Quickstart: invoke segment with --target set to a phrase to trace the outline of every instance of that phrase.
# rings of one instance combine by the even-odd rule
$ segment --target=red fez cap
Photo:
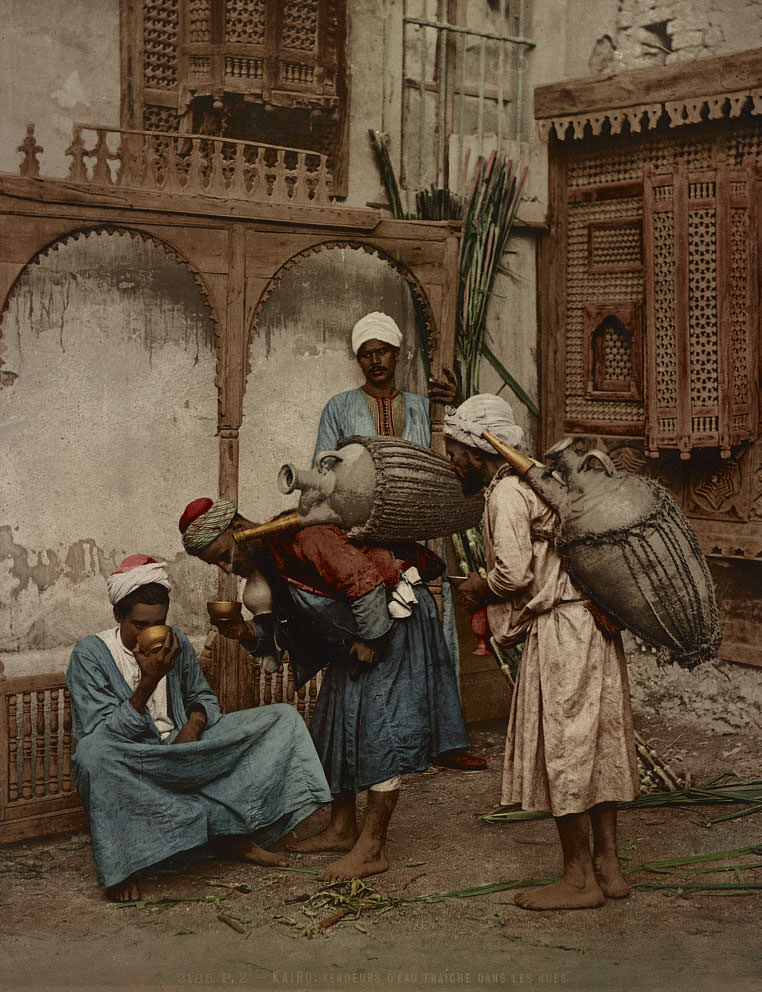
[[[199,498],[190,502],[186,507],[179,521],[179,529],[181,533],[184,533],[188,526],[196,519],[207,512],[214,504],[213,500],[209,498]]]
[[[147,564],[157,563],[157,560],[144,554],[135,554],[125,558],[115,570],[111,574],[113,575],[127,572],[139,566]]]

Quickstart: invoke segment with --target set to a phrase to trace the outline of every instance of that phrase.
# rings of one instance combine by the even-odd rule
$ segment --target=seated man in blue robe
[[[332,396],[325,405],[320,417],[313,460],[323,451],[335,449],[340,440],[354,436],[393,436],[428,448],[431,444],[430,401],[449,405],[457,402],[458,386],[453,371],[445,367],[441,378],[430,378],[428,397],[398,389],[396,382],[396,369],[404,336],[395,320],[387,314],[375,310],[356,321],[351,334],[351,347],[365,381],[361,386]],[[443,628],[457,678],[459,674],[459,650],[450,582],[445,577],[442,582]],[[486,761],[463,748],[434,757],[432,764],[462,771],[476,771],[486,768]]]
[[[444,564],[419,544],[411,546],[409,559],[400,560],[387,548],[353,544],[342,529],[330,525],[314,526],[290,533],[271,534],[249,544],[235,545],[233,532],[253,526],[229,500],[199,499],[188,505],[179,523],[186,552],[241,576],[264,575],[274,592],[275,608],[308,633],[301,645],[320,659],[320,645],[327,639],[332,648],[322,655],[322,665],[329,659],[309,728],[325,771],[333,797],[330,824],[316,835],[289,845],[289,849],[306,853],[334,851],[344,854],[319,875],[324,881],[366,877],[387,870],[386,833],[397,802],[402,774],[425,771],[436,754],[465,746],[467,739],[454,671],[433,598],[422,579],[438,575]],[[262,627],[254,621],[225,625],[222,631],[256,655],[261,649]],[[359,829],[356,816],[356,794],[368,790],[365,817]]]
[[[99,884],[113,902],[135,901],[140,895],[135,874],[171,856],[216,838],[221,856],[265,866],[285,865],[286,857],[266,849],[331,799],[323,771],[303,721],[294,707],[279,704],[222,715],[217,699],[204,678],[193,648],[181,630],[169,627],[160,646],[154,651],[143,650],[137,640],[142,629],[165,624],[169,606],[169,580],[162,564],[142,554],[126,558],[107,582],[117,626],[80,640],[73,649],[66,676],[77,743],[73,761],[77,789],[90,821],[92,850]]]

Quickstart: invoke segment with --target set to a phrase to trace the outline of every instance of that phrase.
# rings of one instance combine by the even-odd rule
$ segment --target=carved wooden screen
[[[657,456],[660,449],[677,449],[687,459],[693,449],[719,447],[722,457],[730,457],[732,445],[758,437],[756,400],[755,269],[753,255],[752,212],[755,177],[753,163],[732,169],[722,160],[712,169],[689,169],[684,160],[670,173],[655,175],[648,169],[644,185],[644,222],[647,372],[647,409],[646,444],[649,455]]]
[[[144,0],[140,3],[121,0],[122,127],[220,135],[239,140],[251,140],[327,154],[336,194],[346,194],[348,99],[346,56],[347,33],[346,0]]]

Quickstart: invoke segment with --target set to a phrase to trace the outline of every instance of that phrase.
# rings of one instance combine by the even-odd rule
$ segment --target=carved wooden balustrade
[[[0,843],[83,826],[87,822],[73,783],[72,768],[73,740],[70,702],[63,673],[4,679],[0,673],[0,832]]]
[[[328,205],[332,194],[333,180],[327,166],[327,157],[320,153],[247,141],[235,141],[219,137],[171,132],[121,129],[98,125],[74,124],[71,144],[65,152],[71,159],[68,179],[75,183],[155,191],[172,194],[194,194],[280,204]],[[19,148],[24,154],[19,174],[30,177],[40,175],[36,156],[41,150],[34,138],[34,125],[29,124],[25,141]]]

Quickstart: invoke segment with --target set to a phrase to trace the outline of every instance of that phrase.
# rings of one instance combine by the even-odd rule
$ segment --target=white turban
[[[478,394],[469,398],[452,413],[445,416],[443,428],[444,437],[473,448],[477,448],[494,455],[496,451],[489,442],[481,437],[483,431],[488,430],[506,443],[515,447],[524,441],[524,429],[516,423],[511,406],[504,399],[492,394]]]
[[[171,588],[168,575],[164,567],[165,563],[156,561],[148,556],[140,554],[126,557],[117,569],[108,577],[107,585],[110,604],[115,605],[135,590],[150,583],[157,583],[169,590]]]
[[[379,312],[371,312],[357,321],[352,330],[352,348],[355,355],[366,341],[376,339],[386,343],[396,348],[400,347],[402,340],[402,334],[396,322],[386,314]]]

